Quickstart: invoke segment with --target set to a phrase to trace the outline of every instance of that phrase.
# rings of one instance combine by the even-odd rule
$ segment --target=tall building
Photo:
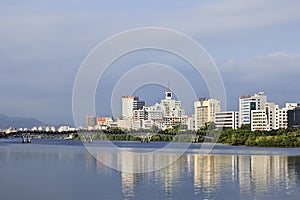
[[[138,97],[130,96],[122,96],[122,119],[131,119],[131,128],[136,129],[143,128],[151,126],[156,126],[162,129],[172,127],[178,125],[185,125],[182,127],[187,127],[187,116],[185,115],[185,111],[181,104],[181,101],[176,100],[172,98],[173,96],[172,91],[168,88],[165,92],[165,98],[161,100],[161,102],[156,104],[152,106],[145,106],[144,101],[139,101]],[[127,120],[123,121],[120,119],[118,124],[120,128],[129,127],[129,121]]]
[[[239,127],[238,122],[238,112],[234,111],[224,111],[222,112],[216,112],[215,115],[215,120],[214,118],[215,126],[218,128],[228,128],[237,129]]]
[[[293,110],[289,110],[287,111],[288,117],[287,117],[288,119],[288,128],[300,127],[300,106],[298,106],[292,109]]]
[[[86,117],[86,127],[88,128],[96,125],[96,117],[88,115]]]
[[[240,96],[239,101],[239,126],[240,128],[243,124],[246,125],[250,125],[251,119],[251,110],[260,110],[264,108],[265,104],[267,101],[267,96],[262,92],[258,92],[260,93],[256,93],[252,96],[248,95],[244,96]]]
[[[144,101],[140,101],[138,97],[132,96],[123,96],[122,99],[122,118],[132,118],[133,116],[133,110],[136,110],[143,109],[143,106],[145,106],[145,102]]]
[[[161,106],[163,114],[164,117],[168,116],[168,117],[172,116],[173,117],[182,117],[185,113],[185,112],[181,104],[181,101],[180,101],[173,99],[172,98],[172,91],[169,89],[168,88],[165,92],[165,99],[161,100]]]
[[[215,114],[216,113],[221,111],[220,105],[220,101],[215,99],[209,99],[207,100],[204,98],[200,99],[198,100],[200,101],[195,101],[194,104],[195,122],[195,130],[197,130],[202,127],[203,127],[209,122],[214,122]]]

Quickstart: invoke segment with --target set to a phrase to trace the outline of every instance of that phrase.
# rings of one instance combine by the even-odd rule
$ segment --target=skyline
[[[136,1],[126,2],[104,2],[92,1],[88,4],[81,1],[64,2],[56,1],[39,1],[29,0],[25,2],[12,2],[8,1],[0,3],[0,39],[1,43],[0,52],[0,86],[1,96],[0,113],[10,116],[33,117],[52,124],[59,124],[64,123],[73,124],[72,113],[72,91],[77,71],[86,56],[97,44],[114,34],[132,28],[150,26],[165,27],[180,31],[192,37],[206,49],[215,62],[222,76],[227,96],[227,110],[237,110],[238,96],[260,91],[264,91],[268,96],[270,102],[276,102],[282,107],[285,102],[300,102],[299,93],[300,87],[297,83],[300,72],[300,49],[298,36],[300,32],[300,13],[298,13],[300,2],[279,0],[255,1],[241,1],[233,0],[225,2],[220,1],[212,2],[197,1],[181,2],[159,2],[143,3]],[[150,51],[142,51],[120,59],[114,63],[112,70],[107,72],[108,78],[104,81],[108,95],[114,83],[128,67],[150,62],[154,60],[170,65],[184,73],[189,77],[192,84],[197,86],[197,97],[210,97],[202,77],[194,76],[185,62],[166,53]],[[156,85],[138,89],[134,94],[144,99],[141,94],[150,94],[149,98],[145,95],[146,104],[151,104],[162,98],[164,87]],[[106,104],[101,104],[101,94],[96,94],[96,100],[97,114],[109,115]],[[185,106],[188,114],[192,112],[192,102],[190,108]]]

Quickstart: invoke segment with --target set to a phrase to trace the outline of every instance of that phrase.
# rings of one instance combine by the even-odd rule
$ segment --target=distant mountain
[[[10,127],[19,128],[26,128],[30,129],[35,126],[40,126],[45,125],[45,123],[38,120],[34,118],[30,118],[14,117],[10,117],[0,114],[0,129],[5,129]]]

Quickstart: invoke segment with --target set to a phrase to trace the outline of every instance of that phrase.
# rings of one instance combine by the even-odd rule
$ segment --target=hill
[[[30,118],[16,117],[9,117],[5,115],[1,114],[0,115],[0,129],[5,129],[10,127],[19,128],[31,128],[34,126],[40,126],[45,125],[45,123],[38,120],[34,118]]]

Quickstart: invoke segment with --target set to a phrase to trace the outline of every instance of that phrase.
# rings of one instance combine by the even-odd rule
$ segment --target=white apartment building
[[[144,109],[140,109],[136,110],[133,110],[133,118],[132,118],[134,122],[137,121],[145,120],[146,118],[146,113]]]
[[[46,132],[55,132],[55,127],[53,126],[46,126],[45,129]]]
[[[133,128],[132,127],[132,119],[128,118],[124,119],[126,118],[118,118],[117,120],[117,124],[118,128],[130,130],[129,129]]]
[[[283,108],[279,109],[279,128],[286,129],[288,128],[288,110],[293,110],[296,106],[297,108],[298,103],[286,103],[286,106]]]
[[[192,116],[188,116],[187,119],[187,130],[195,130],[195,117],[193,114]]]
[[[58,132],[66,132],[70,131],[70,127],[66,125],[63,125],[58,128]]]
[[[297,105],[297,103],[286,103],[286,107],[279,109],[279,106],[274,103],[269,103],[268,101],[265,105],[264,109],[260,110],[252,110],[251,113],[251,129],[252,131],[259,130],[265,130],[267,131],[280,129],[280,128],[284,129],[288,128],[288,119],[287,114],[288,110],[290,110],[294,109]]]
[[[271,130],[275,130],[279,129],[279,106],[274,103],[270,103],[268,102],[266,103],[265,104],[265,108],[260,110],[252,110],[251,113],[251,131],[260,130],[270,131]]]
[[[268,119],[267,114],[265,110],[252,110],[251,112],[252,116],[251,129],[251,131],[260,130],[264,130],[269,131],[270,129],[269,125],[268,124]]]
[[[267,96],[262,92],[258,92],[260,93],[256,93],[252,96],[248,95],[244,96],[240,96],[239,101],[239,126],[240,128],[243,124],[247,125],[250,125],[251,119],[251,110],[260,110],[264,108],[265,104],[267,101]]]
[[[164,129],[169,128],[171,128],[175,126],[180,125],[182,129],[187,129],[188,117],[186,116],[179,117],[171,116],[165,116],[164,119],[164,127],[163,127]]]
[[[161,102],[160,104],[162,109],[163,115],[163,117],[170,116],[177,117],[181,117],[186,114],[181,104],[181,101],[180,101],[173,99],[172,98],[172,93],[170,89],[167,89],[165,92],[165,99],[161,100]]]
[[[195,101],[194,104],[195,126],[195,130],[197,130],[202,127],[204,127],[206,123],[210,122],[214,122],[215,114],[216,113],[221,111],[220,105],[220,101],[215,99],[210,99],[206,100],[204,97],[203,99],[199,99],[199,101]]]
[[[160,103],[156,103],[155,105],[151,106],[145,106],[144,109],[146,113],[147,119],[150,120],[162,120],[163,118],[163,109]]]
[[[140,101],[138,97],[132,96],[123,96],[122,99],[122,118],[132,118],[133,116],[133,110],[135,110],[142,109],[144,105],[145,107],[145,103],[144,101]]]
[[[152,126],[156,126],[161,129],[173,127],[177,125],[182,125],[186,130],[188,126],[188,117],[185,115],[185,111],[180,101],[171,98],[173,95],[171,90],[167,89],[165,92],[165,98],[161,100],[162,101],[151,106],[145,106],[145,101],[139,101],[138,97],[132,96],[122,96],[122,118],[118,119],[118,127],[125,129],[133,129],[148,128]]]
[[[214,121],[216,128],[228,128],[237,129],[239,126],[238,122],[239,118],[238,112],[234,111],[224,111],[222,112],[217,112],[215,113],[215,117]]]

